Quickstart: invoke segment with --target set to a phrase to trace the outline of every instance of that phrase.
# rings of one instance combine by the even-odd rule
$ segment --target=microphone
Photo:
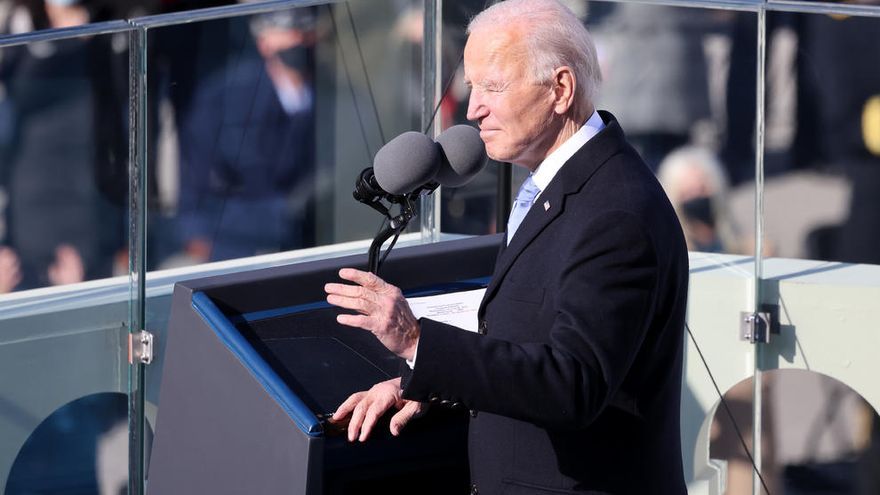
[[[373,273],[378,273],[380,262],[379,253],[384,242],[393,235],[398,236],[415,215],[413,200],[417,195],[431,192],[441,184],[456,187],[465,184],[482,169],[486,161],[486,152],[477,130],[466,125],[458,125],[444,131],[435,142],[423,134],[412,131],[406,132],[392,139],[377,152],[372,167],[365,168],[358,177],[353,194],[354,198],[383,214],[387,221],[374,239],[369,250],[368,268]],[[384,204],[382,200],[399,205],[399,212],[395,215],[390,212],[391,206]],[[394,244],[393,240],[386,254]]]
[[[353,192],[353,197],[358,201],[367,204],[380,201],[383,198],[391,200],[395,199],[380,187],[376,180],[373,167],[367,167],[359,175],[356,181],[355,188]]]
[[[439,147],[433,140],[423,134],[413,131],[408,131],[391,140],[378,151],[375,157],[373,166],[376,182],[383,190],[392,195],[404,195],[415,191],[433,180],[439,167]]]
[[[353,195],[356,200],[372,206],[383,199],[393,203],[400,203],[403,196],[424,190],[430,192],[438,186],[459,187],[467,183],[483,169],[487,161],[486,151],[477,129],[466,125],[457,125],[449,128],[439,135],[436,143],[425,135],[414,131],[406,132],[392,139],[376,153],[373,166],[363,170],[358,178]]]
[[[439,146],[426,136],[418,132],[408,131],[394,138],[383,146],[376,154],[372,167],[365,168],[357,179],[353,195],[356,200],[374,207],[383,199],[393,203],[401,203],[403,196],[419,189],[434,178],[438,167]]]
[[[441,150],[440,157],[441,161],[435,180],[445,187],[459,187],[464,185],[476,176],[485,166],[487,162],[487,156],[484,144],[476,128],[466,125],[454,125],[443,132],[436,138]]]

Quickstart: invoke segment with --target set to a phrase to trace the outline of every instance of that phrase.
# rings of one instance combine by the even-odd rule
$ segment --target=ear
[[[558,67],[554,72],[553,82],[554,100],[554,112],[560,115],[566,114],[573,106],[577,84],[575,76],[571,68],[567,66]]]

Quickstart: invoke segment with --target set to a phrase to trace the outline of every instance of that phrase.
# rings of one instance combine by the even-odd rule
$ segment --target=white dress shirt
[[[532,174],[532,178],[536,185],[541,191],[545,190],[551,181],[564,164],[585,144],[602,130],[605,126],[597,111],[594,111],[585,124],[573,135],[543,160]]]

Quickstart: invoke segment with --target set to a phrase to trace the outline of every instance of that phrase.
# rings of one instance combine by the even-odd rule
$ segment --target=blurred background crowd
[[[151,268],[175,263],[178,254],[194,263],[280,251],[307,245],[307,203],[290,205],[289,198],[310,196],[294,192],[297,185],[307,183],[314,160],[312,67],[315,38],[314,11],[304,10],[244,20],[226,21],[169,31],[154,40],[148,56],[155,71],[149,82],[149,197],[156,263]],[[0,209],[2,216],[0,235],[0,292],[69,283],[127,273],[129,174],[129,39],[127,33],[17,46],[0,50]],[[15,34],[37,29],[60,28],[154,13],[210,6],[208,2],[137,2],[42,0],[3,3],[0,7],[0,32]]]
[[[370,236],[369,230],[326,226],[335,220],[316,207],[341,208],[327,199],[344,152],[321,158],[321,148],[367,147],[353,158],[367,165],[372,153],[364,127],[379,128],[379,146],[398,131],[421,127],[422,2],[389,0],[385,9],[396,17],[392,23],[360,5],[347,6],[347,19],[318,8],[176,26],[151,34],[149,45],[148,119],[149,269],[234,258]],[[126,33],[0,48],[0,272],[0,292],[63,284],[128,272],[129,38]],[[692,250],[747,254],[754,253],[754,209],[757,25],[754,13],[632,4],[571,1],[596,38],[605,79],[598,106],[613,112],[662,182],[680,214]],[[880,263],[880,218],[873,214],[880,201],[880,69],[857,55],[880,42],[876,19],[771,12],[768,16],[764,150],[765,192],[765,255],[869,263]],[[197,0],[0,0],[0,36],[228,4],[232,2]],[[496,164],[471,186],[443,192],[442,231],[472,234],[495,232]],[[443,80],[452,79],[440,109],[443,127],[462,121],[467,97],[459,65],[465,21],[483,5],[477,0],[446,5],[443,20]],[[334,52],[327,48],[341,41],[337,18],[349,21],[358,49]],[[358,113],[360,130],[344,136],[339,108],[347,104]],[[360,56],[366,63],[353,76]]]
[[[371,237],[378,221],[349,197],[354,179],[382,143],[405,130],[423,130],[422,76],[423,6],[419,0],[386,0],[294,9],[284,12],[177,25],[149,31],[147,119],[147,269],[154,270]],[[880,18],[768,12],[765,80],[757,81],[758,26],[755,12],[570,0],[568,5],[585,20],[595,39],[604,77],[597,106],[614,114],[664,186],[683,223],[690,250],[750,255],[755,253],[756,87],[764,84],[764,255],[880,265],[880,102]],[[0,293],[93,280],[128,273],[131,204],[129,160],[129,34],[121,33],[0,47]],[[846,441],[829,447],[825,441],[784,448],[786,436],[777,436],[780,464],[818,467],[788,473],[786,493],[880,493],[876,470],[845,478],[831,491],[808,491],[802,477],[821,471],[824,477],[877,465],[877,417],[840,398],[833,409],[817,405],[827,417],[815,428],[851,428]],[[0,36],[231,4],[220,0],[0,0]],[[493,164],[469,186],[442,191],[441,231],[466,234],[495,233],[497,204],[497,177],[504,164]],[[465,24],[484,1],[443,2],[441,81],[450,81],[437,117],[442,127],[463,122],[468,97],[460,63]],[[720,422],[716,454],[732,463],[747,461],[729,440]]]

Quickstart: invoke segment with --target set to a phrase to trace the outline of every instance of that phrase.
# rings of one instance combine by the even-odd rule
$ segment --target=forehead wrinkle
[[[469,42],[478,37],[477,41],[481,41],[485,38],[484,44],[474,49],[480,51],[477,58],[480,63],[481,80],[473,80],[467,79],[470,83],[475,84],[488,81],[496,81],[500,78],[509,81],[513,79],[525,77],[527,54],[526,46],[520,35],[522,29],[515,24],[512,29],[500,32],[496,31],[487,36],[487,30],[482,30],[472,33]],[[466,65],[465,69],[466,77],[468,71]]]

